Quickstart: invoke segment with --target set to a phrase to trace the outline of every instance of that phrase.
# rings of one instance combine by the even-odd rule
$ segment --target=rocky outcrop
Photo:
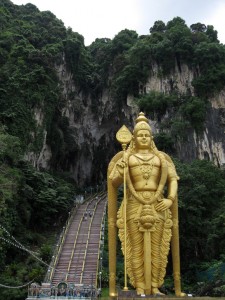
[[[82,185],[98,183],[106,179],[106,172],[108,163],[115,153],[120,150],[120,146],[115,140],[115,135],[118,129],[124,124],[130,128],[132,128],[139,109],[134,103],[132,95],[127,96],[127,101],[119,105],[115,103],[115,99],[111,99],[110,90],[104,89],[97,99],[92,99],[91,96],[86,94],[74,84],[73,76],[68,70],[64,59],[62,59],[62,63],[56,66],[58,77],[62,87],[62,103],[64,103],[61,114],[69,119],[69,126],[72,138],[72,148],[69,155],[61,164],[61,169],[70,173],[72,177],[78,184]],[[211,104],[208,110],[203,133],[200,135],[193,130],[188,129],[186,133],[186,140],[176,143],[177,154],[180,159],[184,161],[190,161],[197,158],[210,160],[220,167],[225,166],[225,141],[224,137],[225,129],[225,89],[209,101]],[[169,93],[175,90],[182,94],[190,93],[194,96],[194,89],[192,85],[192,81],[197,71],[190,70],[185,64],[178,67],[167,77],[158,77],[158,66],[153,64],[147,84],[140,88],[140,93],[143,92],[157,91],[165,93]],[[40,169],[49,169],[52,155],[55,149],[50,149],[46,142],[48,133],[45,129],[43,132],[43,146],[39,154],[27,153],[27,159],[32,161],[33,165]],[[42,126],[43,116],[41,111],[35,111],[35,118],[38,125]],[[159,131],[159,123],[155,120],[151,120],[152,129],[154,134]],[[164,117],[174,118],[168,115]]]
[[[186,138],[182,143],[178,143],[176,146],[179,158],[185,161],[190,161],[197,158],[200,159],[207,159],[213,161],[218,167],[225,167],[225,89],[209,101],[210,104],[204,126],[204,130],[201,134],[197,134],[193,129],[186,132]],[[179,69],[176,65],[175,71],[170,74],[167,78],[159,78],[157,66],[156,65],[152,67],[152,73],[145,87],[147,93],[152,90],[165,93],[169,93],[174,90],[175,90],[182,94],[191,93],[194,97],[194,90],[192,85],[192,81],[196,75],[196,70],[191,70],[185,65],[181,65]],[[159,125],[155,121],[153,131],[158,132]],[[173,119],[173,116],[169,117]]]
[[[195,74],[195,72],[194,71],[189,69],[187,65],[182,65],[178,67],[177,63],[175,66],[175,70],[167,77],[165,77],[159,76],[159,69],[157,64],[153,64],[151,68],[151,73],[148,81],[145,86],[145,92],[148,93],[151,91],[158,91],[164,93],[170,93],[170,92],[175,90],[181,92],[179,93],[186,94],[188,90],[193,96],[194,94],[194,89],[191,83],[194,78]]]
[[[61,114],[68,118],[70,127],[73,137],[74,145],[74,149],[67,163],[67,169],[71,174],[74,180],[81,185],[100,182],[106,180],[106,174],[107,166],[110,160],[115,153],[119,149],[120,145],[115,145],[115,133],[125,122],[127,125],[132,123],[132,116],[137,114],[137,109],[133,104],[132,96],[129,96],[125,105],[120,107],[116,106],[107,89],[102,92],[98,99],[92,99],[90,95],[86,95],[82,90],[75,86],[71,73],[67,69],[65,63],[56,66],[58,76],[63,88],[62,97],[65,104]]]

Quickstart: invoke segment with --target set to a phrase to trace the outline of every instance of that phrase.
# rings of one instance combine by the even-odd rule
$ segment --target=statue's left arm
[[[156,206],[157,211],[163,211],[171,207],[173,203],[177,196],[178,185],[178,181],[179,177],[177,176],[176,171],[174,165],[167,161],[167,195],[164,195],[163,201],[160,201]]]
[[[177,195],[178,185],[178,180],[179,178],[176,173],[175,166],[168,162],[168,170],[167,187],[167,199],[173,200],[172,201],[172,202],[174,201]]]

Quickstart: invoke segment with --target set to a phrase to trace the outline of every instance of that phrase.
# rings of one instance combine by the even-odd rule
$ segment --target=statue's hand
[[[127,163],[126,162],[122,160],[123,161],[118,162],[116,166],[118,171],[120,175],[123,175],[124,174],[124,170],[127,165]]]
[[[173,203],[172,200],[164,198],[165,199],[161,199],[163,200],[159,202],[155,207],[157,211],[163,211],[171,207],[172,203]]]

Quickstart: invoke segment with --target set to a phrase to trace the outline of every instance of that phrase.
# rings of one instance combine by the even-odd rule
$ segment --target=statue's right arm
[[[109,178],[111,181],[113,186],[116,187],[120,186],[123,182],[123,176],[125,164],[122,160],[123,159],[119,159],[116,163],[111,172],[109,176]]]

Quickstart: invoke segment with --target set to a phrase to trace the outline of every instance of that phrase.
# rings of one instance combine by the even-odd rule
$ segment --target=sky
[[[49,10],[59,19],[61,19],[66,27],[71,27],[73,31],[83,35],[86,46],[90,45],[96,38],[108,38],[112,39],[123,29],[135,30],[140,35],[144,35],[149,34],[149,29],[153,26],[155,21],[160,20],[166,23],[174,18],[178,16],[185,20],[187,26],[199,22],[208,25],[213,25],[214,29],[218,31],[218,38],[221,43],[225,44],[225,0],[10,0],[15,4],[20,5],[28,3],[32,3],[41,11]]]

